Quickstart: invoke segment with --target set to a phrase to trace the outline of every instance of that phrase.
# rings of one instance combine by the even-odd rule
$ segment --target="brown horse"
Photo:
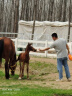
[[[27,45],[25,53],[21,53],[19,56],[17,62],[19,59],[20,65],[20,75],[19,79],[23,79],[21,78],[25,75],[23,74],[24,72],[25,63],[27,66],[27,79],[29,79],[29,58],[30,60],[29,53],[31,51],[36,52],[37,50],[31,46],[32,45],[28,43],[28,45]],[[21,65],[21,62],[23,62],[23,65]]]
[[[13,41],[11,39],[4,37],[0,38],[0,42],[2,41],[2,44],[0,43],[0,66],[2,62],[2,58],[4,58],[5,59],[5,77],[6,77],[6,79],[9,79],[9,67],[11,70],[11,74],[14,75],[15,72],[15,69],[16,69],[16,64],[15,64],[16,63],[16,53],[15,53],[15,47]],[[2,46],[1,46],[2,45]]]

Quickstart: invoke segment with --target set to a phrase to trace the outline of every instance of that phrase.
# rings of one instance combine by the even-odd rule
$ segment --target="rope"
[[[16,64],[12,66],[10,66],[11,68],[16,67]],[[16,71],[14,70],[10,69],[12,70],[10,71]]]
[[[16,64],[12,66],[9,67],[13,67],[17,65]]]

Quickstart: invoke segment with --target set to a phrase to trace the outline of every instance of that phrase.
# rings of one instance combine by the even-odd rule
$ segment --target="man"
[[[40,48],[39,51],[45,51],[51,49],[49,48],[54,48],[56,50],[57,54],[57,67],[59,74],[59,79],[55,81],[63,81],[63,73],[62,66],[64,66],[66,75],[68,81],[71,81],[70,76],[69,68],[67,62],[67,57],[69,56],[66,56],[69,54],[70,54],[68,45],[67,44],[66,40],[62,38],[58,38],[58,35],[55,33],[52,34],[52,38],[54,41],[54,43],[48,48],[41,50]],[[68,49],[68,54],[67,53],[67,51]],[[66,50],[66,49],[67,49],[67,50]]]

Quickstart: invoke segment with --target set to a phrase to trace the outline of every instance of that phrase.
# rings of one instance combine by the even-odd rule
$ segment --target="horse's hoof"
[[[9,78],[5,78],[8,79],[9,81]]]
[[[30,80],[28,77],[27,80]]]
[[[17,79],[21,80],[23,78],[20,77]]]
[[[9,80],[11,79],[10,77]]]
[[[9,76],[7,76],[6,79],[9,79]]]

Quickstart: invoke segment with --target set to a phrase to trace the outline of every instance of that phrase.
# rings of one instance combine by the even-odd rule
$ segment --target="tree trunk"
[[[32,35],[31,40],[33,40],[34,34],[35,25],[35,21],[36,11],[36,0],[35,0],[34,5],[34,19],[33,24]]]
[[[19,15],[19,0],[16,0],[15,3],[15,17],[13,18],[15,18],[14,22],[15,20],[14,25],[14,32],[17,33],[18,31],[18,27]]]
[[[70,28],[71,16],[71,0],[70,0],[69,11],[69,26],[68,33],[68,37],[67,41],[69,42],[70,36]]]

